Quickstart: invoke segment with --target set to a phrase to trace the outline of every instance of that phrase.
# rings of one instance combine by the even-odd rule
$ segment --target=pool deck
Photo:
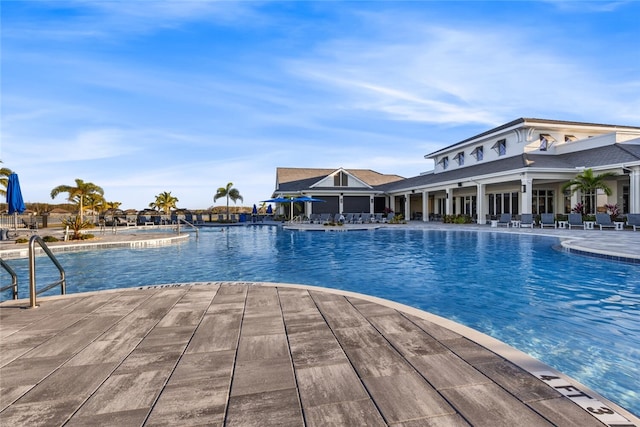
[[[228,425],[251,426],[281,425],[454,426],[604,426],[640,426],[639,419],[586,387],[521,352],[472,329],[413,308],[369,296],[315,287],[265,283],[209,282],[115,290],[39,298],[39,308],[27,310],[28,300],[0,302],[0,425]],[[495,229],[483,227],[481,231],[540,233],[559,237],[576,249],[632,258],[639,254],[640,234],[628,231]],[[101,244],[167,244],[166,236],[121,233],[101,238]],[[425,228],[424,224],[410,224],[406,228]],[[426,228],[453,228],[429,224]]]

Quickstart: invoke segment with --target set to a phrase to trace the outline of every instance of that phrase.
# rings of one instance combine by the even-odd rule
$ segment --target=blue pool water
[[[202,229],[198,240],[192,235],[188,242],[157,248],[100,250],[56,255],[68,273],[68,293],[166,283],[201,281],[263,281],[308,284],[348,290],[381,297],[419,308],[459,322],[499,339],[564,372],[635,413],[640,415],[640,266],[568,254],[554,249],[558,240],[548,237],[480,232],[420,230],[380,230],[367,232],[327,233],[287,231],[276,227],[234,227],[225,229]],[[20,296],[27,297],[28,260],[8,260],[19,276]],[[55,281],[58,273],[45,258],[37,263],[38,283]],[[1,299],[11,298],[6,292]]]

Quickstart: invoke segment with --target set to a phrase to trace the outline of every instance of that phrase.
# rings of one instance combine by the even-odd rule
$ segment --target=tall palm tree
[[[104,190],[99,186],[90,182],[85,182],[80,179],[75,179],[75,186],[65,185],[60,185],[54,188],[51,192],[51,198],[53,199],[61,193],[68,193],[68,201],[80,204],[79,205],[80,222],[84,222],[83,211],[86,204],[90,203],[90,199],[95,198],[98,194],[101,198],[104,194]]]
[[[11,169],[5,168],[0,168],[0,185],[4,188],[0,188],[0,196],[6,196],[6,190],[8,183],[8,179],[9,175],[13,172]],[[1,160],[0,163],[2,163]]]
[[[226,197],[226,216],[229,220],[229,199],[231,199],[235,204],[237,200],[243,201],[243,197],[240,195],[239,190],[233,187],[233,183],[229,182],[226,187],[222,187],[218,188],[216,193],[214,196],[214,203],[218,198]]]
[[[573,179],[564,184],[562,187],[563,192],[570,188],[572,194],[579,190],[584,195],[588,195],[588,209],[589,213],[594,213],[596,203],[595,200],[596,190],[602,190],[609,197],[612,193],[612,189],[604,182],[607,179],[618,175],[612,172],[607,172],[596,175],[594,175],[593,170],[589,168],[584,170],[581,174],[579,174]]]
[[[171,192],[163,192],[156,196],[156,201],[149,204],[150,208],[156,208],[162,211],[167,215],[169,215],[172,208],[176,208],[177,203],[179,199],[171,195]]]

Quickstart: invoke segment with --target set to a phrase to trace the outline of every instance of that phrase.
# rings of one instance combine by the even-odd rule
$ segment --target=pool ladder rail
[[[37,295],[59,285],[61,290],[62,295],[66,294],[66,281],[65,270],[40,236],[35,235],[30,238],[29,245],[29,278],[30,300],[29,308],[34,308],[38,306],[36,299]],[[52,261],[60,273],[60,279],[38,290],[36,288],[35,247],[37,242],[44,252]],[[0,291],[12,289],[13,299],[18,299],[18,280],[15,272],[5,261],[0,258],[0,265],[12,276],[12,284],[1,288]]]

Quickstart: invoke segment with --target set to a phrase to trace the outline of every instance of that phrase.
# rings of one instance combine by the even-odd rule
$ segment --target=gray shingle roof
[[[640,161],[640,145],[626,144],[616,144],[607,146],[559,155],[525,154],[511,157],[435,174],[430,173],[379,186],[375,189],[389,192],[412,188],[437,184],[441,182],[462,181],[475,177],[501,172],[516,170],[525,168],[532,169],[574,169],[580,167],[590,168],[594,167],[621,164]]]

